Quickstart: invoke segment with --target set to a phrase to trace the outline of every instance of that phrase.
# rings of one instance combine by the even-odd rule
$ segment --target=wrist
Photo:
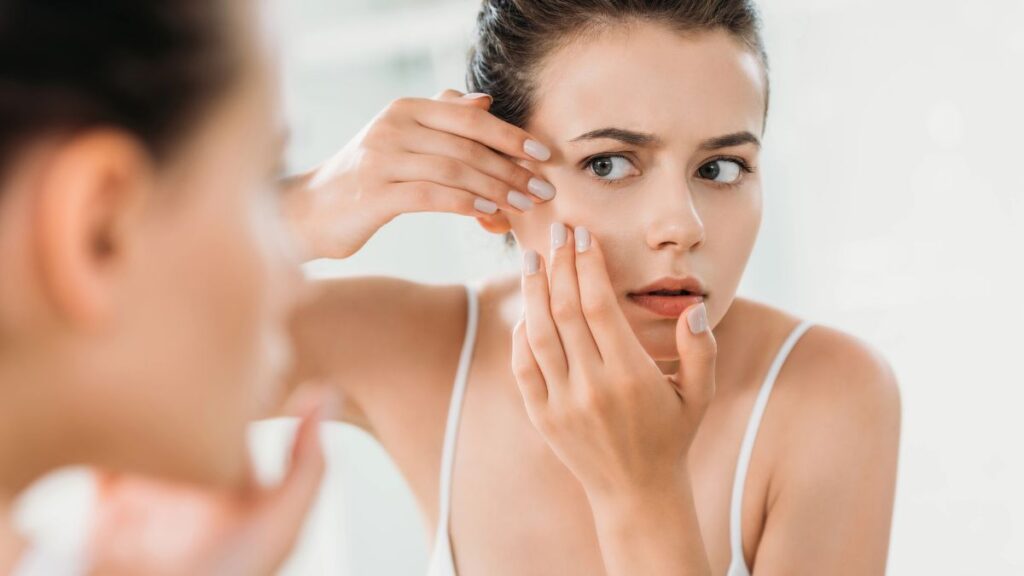
[[[603,514],[613,518],[620,516],[626,517],[650,509],[656,510],[661,506],[676,503],[683,499],[693,500],[689,471],[685,466],[680,466],[666,472],[665,474],[645,482],[635,482],[619,486],[605,486],[586,490],[588,499],[595,514]]]
[[[619,490],[614,493],[607,492],[588,494],[602,551],[609,574],[642,574],[709,575],[710,571],[693,496],[688,471],[681,467],[666,480]]]
[[[309,185],[314,173],[310,172],[286,177],[282,179],[279,184],[281,191],[281,211],[288,229],[297,246],[298,251],[303,261],[316,258],[313,239],[310,234],[312,227],[310,220],[313,213],[313,200]]]
[[[361,195],[354,192],[340,177],[327,182],[321,181],[320,168],[309,172],[290,177],[282,181],[282,211],[304,261],[320,258],[346,258],[354,253],[379,229],[397,216],[389,212],[389,207],[379,202],[368,202],[374,195]]]

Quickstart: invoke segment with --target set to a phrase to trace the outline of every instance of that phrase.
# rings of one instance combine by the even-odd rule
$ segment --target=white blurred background
[[[762,0],[773,88],[763,168],[767,178],[765,224],[740,292],[862,337],[886,353],[900,378],[904,407],[902,446],[889,572],[898,575],[1023,574],[1024,566],[1024,264],[1024,0],[939,1],[933,0]],[[286,100],[293,131],[289,162],[295,170],[308,168],[332,154],[389,101],[400,96],[431,96],[445,87],[464,88],[464,64],[478,2],[470,0],[279,0]],[[362,433],[337,424],[326,431],[331,469],[299,549],[284,573],[290,575],[347,574],[400,575],[424,573],[428,545],[423,524],[405,484],[386,456]],[[408,216],[386,228],[359,255],[343,262],[314,262],[307,267],[310,276],[388,274],[429,282],[459,282],[516,269],[517,256],[465,220],[443,216]],[[87,508],[88,486],[80,477],[64,475],[39,487],[21,507],[24,525],[49,538],[75,540]],[[252,439],[265,473],[277,471],[288,440],[288,423],[275,422],[256,425]]]

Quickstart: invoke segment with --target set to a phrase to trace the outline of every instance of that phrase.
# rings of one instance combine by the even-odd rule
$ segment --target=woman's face
[[[276,181],[282,144],[274,81],[262,50],[250,49],[238,84],[212,108],[172,162],[156,169],[154,191],[140,219],[139,243],[133,276],[128,279],[119,322],[106,369],[111,374],[111,429],[141,431],[127,442],[146,442],[151,462],[138,462],[135,468],[159,467],[154,471],[202,481],[228,483],[236,481],[245,470],[245,428],[266,396],[273,395],[290,358],[285,323],[294,302],[300,276],[279,217]]]
[[[552,222],[588,228],[603,245],[611,280],[630,323],[647,351],[657,360],[677,359],[671,301],[644,294],[660,280],[693,277],[702,283],[711,324],[716,326],[730,306],[758,233],[761,217],[761,181],[758,170],[760,140],[765,112],[765,79],[758,59],[724,31],[684,36],[656,24],[635,24],[598,33],[550,54],[538,74],[534,110],[526,129],[553,148],[552,161],[531,166],[559,190],[554,201],[536,206],[529,214],[508,216],[518,242],[545,255]]]

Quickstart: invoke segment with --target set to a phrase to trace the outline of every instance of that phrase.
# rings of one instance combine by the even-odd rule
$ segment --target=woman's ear
[[[511,225],[506,215],[503,212],[499,211],[494,214],[482,216],[477,216],[476,218],[481,227],[490,233],[502,235],[511,231]]]
[[[36,255],[42,290],[57,314],[72,322],[95,326],[109,316],[117,298],[117,278],[129,251],[129,235],[142,227],[134,226],[141,212],[142,200],[153,185],[152,162],[140,143],[129,135],[114,130],[98,130],[77,136],[55,148],[39,181],[34,209]]]

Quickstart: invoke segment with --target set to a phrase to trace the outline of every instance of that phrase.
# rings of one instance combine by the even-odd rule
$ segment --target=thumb
[[[293,444],[289,467],[281,484],[267,493],[255,527],[256,535],[253,551],[264,557],[265,562],[276,570],[286,560],[297,541],[307,515],[318,494],[318,490],[326,467],[320,440],[320,424],[329,399],[325,396],[321,401],[307,410],[298,427]]]
[[[483,93],[472,93],[464,94],[456,90],[449,89],[442,92],[434,98],[440,101],[463,104],[477,107],[488,111],[493,100],[491,96]]]
[[[697,406],[702,410],[707,407],[714,395],[717,353],[717,344],[709,325],[706,305],[701,302],[687,308],[677,321],[676,334],[677,349],[680,357],[679,371],[676,378],[677,389],[686,404]]]

